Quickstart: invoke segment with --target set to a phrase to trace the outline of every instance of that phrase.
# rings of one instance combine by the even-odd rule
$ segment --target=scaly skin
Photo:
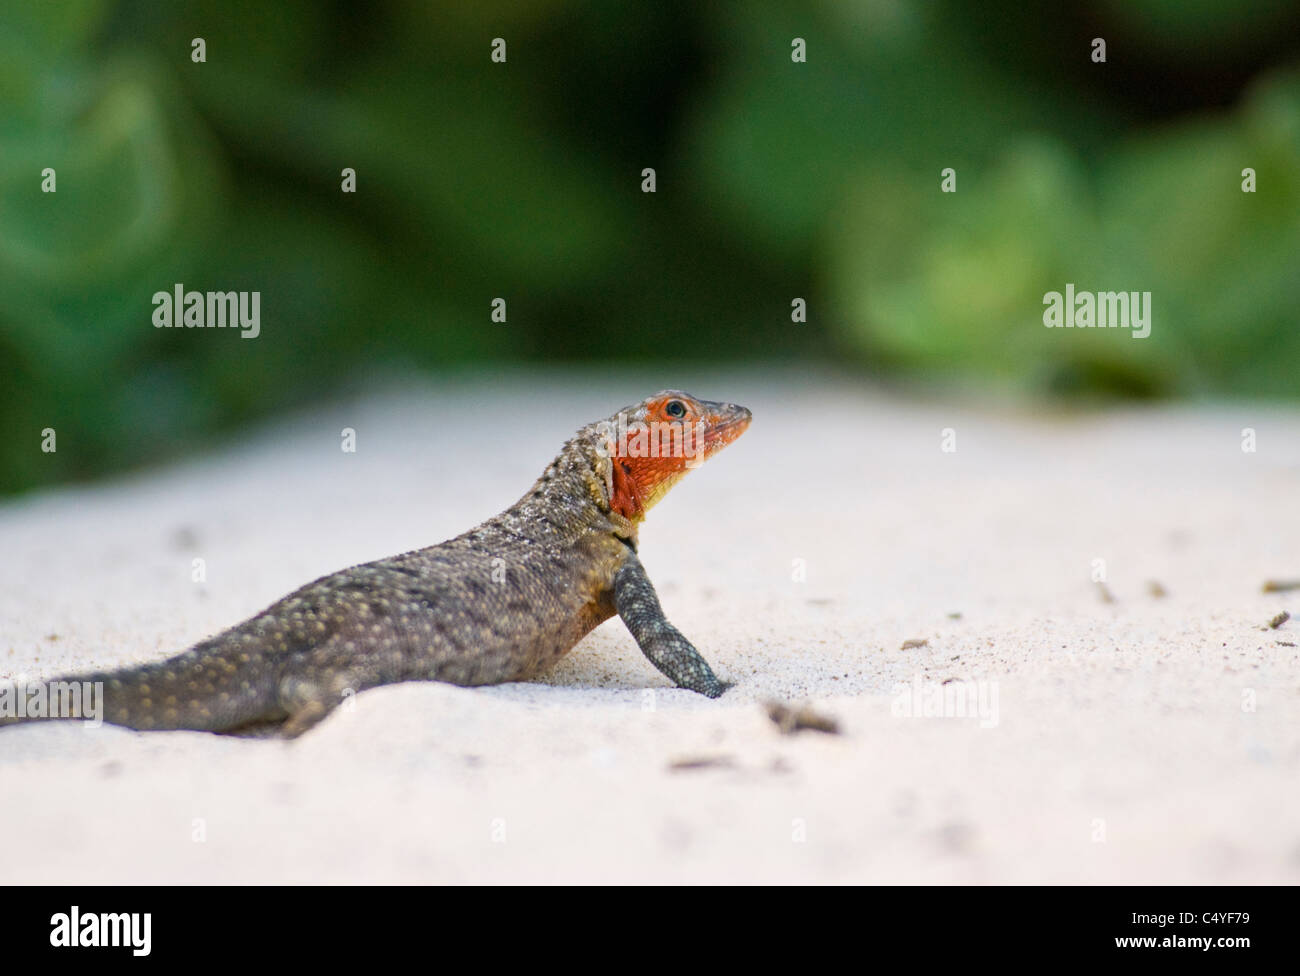
[[[63,679],[104,682],[103,721],[141,730],[190,729],[223,732],[273,722],[286,737],[300,734],[330,713],[346,695],[384,684],[415,680],[434,680],[469,686],[527,679],[551,667],[594,627],[618,612],[650,662],[681,687],[715,698],[727,688],[687,639],[667,621],[636,552],[638,526],[645,514],[687,471],[741,435],[750,422],[750,411],[734,404],[703,401],[679,391],[665,391],[580,430],[518,503],[473,529],[442,544],[342,570],[304,586],[248,620],[168,660],[135,668]],[[663,433],[656,452],[648,434]],[[0,717],[0,724],[31,720]]]

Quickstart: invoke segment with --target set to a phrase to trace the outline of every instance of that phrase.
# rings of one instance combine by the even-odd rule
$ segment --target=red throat
[[[613,465],[613,496],[611,500],[611,508],[630,520],[636,521],[644,516],[647,500],[662,482],[682,475],[687,469],[683,458],[648,458],[616,457],[612,459]]]

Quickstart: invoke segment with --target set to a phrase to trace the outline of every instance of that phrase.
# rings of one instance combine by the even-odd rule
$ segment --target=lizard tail
[[[0,726],[47,720],[68,719],[108,723],[138,730],[173,730],[230,731],[256,722],[282,720],[286,715],[279,703],[277,680],[265,680],[258,665],[235,667],[217,645],[220,635],[168,660],[138,667],[19,684],[0,682]]]

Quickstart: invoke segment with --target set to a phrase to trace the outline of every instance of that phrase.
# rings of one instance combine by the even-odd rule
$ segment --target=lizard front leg
[[[712,698],[717,698],[730,686],[719,681],[708,664],[695,648],[665,617],[653,586],[635,553],[629,552],[625,561],[615,575],[613,588],[617,611],[648,660],[677,685]]]

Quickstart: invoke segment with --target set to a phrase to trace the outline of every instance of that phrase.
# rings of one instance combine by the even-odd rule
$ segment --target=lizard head
[[[665,390],[621,411],[603,424],[610,461],[610,475],[607,482],[611,509],[636,523],[690,470],[698,466],[741,435],[751,422],[751,411],[735,404],[702,400],[678,390]]]

